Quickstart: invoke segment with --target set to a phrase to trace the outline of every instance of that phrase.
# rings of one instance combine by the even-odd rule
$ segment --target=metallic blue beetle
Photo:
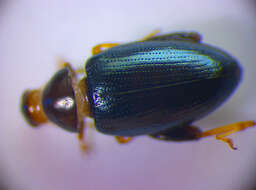
[[[102,133],[116,136],[117,142],[124,143],[130,141],[132,136],[142,135],[146,134],[160,140],[171,140],[178,141],[193,140],[212,135],[216,135],[217,139],[226,142],[231,148],[235,149],[231,139],[225,137],[229,134],[255,125],[255,121],[248,121],[240,122],[203,132],[190,125],[195,121],[200,119],[216,109],[229,97],[239,84],[242,69],[236,60],[226,52],[206,44],[201,43],[199,34],[191,32],[189,33],[175,33],[157,36],[153,34],[139,41],[122,45],[116,44],[101,44],[93,48],[93,56],[86,62],[85,76],[78,80],[77,76],[79,72],[74,70],[68,63],[64,63],[62,67],[42,89],[24,91],[22,99],[22,113],[32,126],[37,126],[49,120],[50,121],[65,129],[79,134],[79,139],[83,139],[84,117],[90,117],[94,119],[96,129]]]

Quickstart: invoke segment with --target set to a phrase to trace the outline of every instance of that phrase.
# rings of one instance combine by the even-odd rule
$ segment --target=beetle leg
[[[79,141],[80,149],[82,152],[86,152],[88,150],[88,146],[86,144],[84,140],[84,126],[80,126],[79,133],[78,131],[78,136],[77,136]]]
[[[92,48],[92,55],[95,55],[103,51],[108,48],[110,48],[121,44],[117,43],[103,43],[98,45],[97,45]],[[160,30],[154,30],[153,32],[146,36],[142,39],[139,41],[146,41],[146,40],[151,38],[156,35],[156,34],[160,32]]]
[[[92,149],[92,144],[88,141],[86,141],[85,135],[86,137],[85,128],[84,124],[80,126],[79,125],[77,137],[78,138],[79,146],[81,153],[89,153]],[[86,127],[88,127],[87,125]]]
[[[84,68],[80,67],[82,68],[76,68],[75,72],[76,70],[76,73],[80,74],[84,74],[85,73]]]
[[[198,42],[198,44],[201,40],[201,35],[195,32],[182,32],[174,33],[163,35],[156,35],[161,32],[159,31],[161,30],[154,30],[154,31],[140,40],[139,40],[140,42],[147,41],[169,41],[176,40],[183,41]],[[105,50],[106,49],[119,45],[119,43],[103,43],[98,45],[97,45],[92,48],[92,55],[95,55]]]
[[[146,41],[154,37],[161,32],[160,31],[160,30],[157,29],[153,31],[149,34],[144,37],[140,40],[138,41]]]
[[[57,61],[58,65],[58,69],[63,69],[61,68],[69,67],[69,69],[70,69],[74,72],[78,74],[84,74],[84,68],[83,67],[79,68],[78,68],[74,70],[69,62],[67,62],[60,58],[58,58]]]
[[[203,133],[199,134],[198,138],[201,138],[211,136],[215,136],[217,140],[220,140],[228,144],[229,147],[234,150],[236,149],[233,144],[232,139],[227,138],[226,136],[236,132],[244,130],[250,127],[252,127],[256,125],[256,122],[254,121],[241,121],[243,122],[239,122],[223,126],[217,128],[202,132]]]
[[[119,143],[121,144],[125,144],[131,141],[132,139],[132,137],[127,137],[119,136],[115,136],[115,140]]]
[[[195,32],[179,32],[175,33],[167,34],[163,35],[155,36],[154,35],[150,37],[143,40],[141,41],[171,41],[175,40],[182,41],[186,41],[200,43],[201,39],[201,38],[200,34],[199,34]]]
[[[103,43],[98,45],[97,45],[92,48],[92,54],[94,55],[99,53],[105,50],[105,49],[113,47],[119,45],[119,43]]]
[[[70,63],[63,60],[64,59],[59,58],[57,59],[58,69],[61,69],[67,67],[73,72],[74,72],[74,71]]]
[[[198,134],[201,134],[201,131],[197,127],[186,125],[180,125],[172,127],[163,131],[148,135],[158,140],[171,141],[180,141],[197,140],[198,138]]]

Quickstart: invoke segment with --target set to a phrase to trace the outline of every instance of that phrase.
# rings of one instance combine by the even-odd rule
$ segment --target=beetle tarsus
[[[78,137],[77,135],[79,142],[79,144],[81,152],[87,152],[88,150],[88,146],[85,141],[84,138],[84,125],[80,125],[79,132],[78,133]]]
[[[96,55],[96,54],[100,53],[106,49],[119,45],[119,43],[104,43],[97,45],[92,48],[92,55]]]
[[[84,141],[80,141],[79,144],[81,152],[87,152],[88,151],[88,147],[86,143]]]
[[[233,141],[232,139],[225,137],[222,135],[217,135],[215,136],[216,140],[219,140],[224,142],[227,143],[227,144],[231,149],[236,150],[238,149],[234,146]]]
[[[146,41],[156,36],[158,36],[156,35],[160,33],[160,31],[161,30],[157,29],[155,30],[154,30],[149,34],[142,38],[140,41]]]
[[[218,140],[220,140],[228,144],[228,145],[231,149],[235,150],[237,149],[233,144],[233,143],[232,139],[225,137],[236,132],[244,130],[250,127],[256,126],[256,122],[254,121],[241,121],[243,122],[239,122],[223,126],[217,128],[202,132],[203,133],[199,134],[198,138],[208,137],[209,136],[214,136],[215,134],[215,138]]]

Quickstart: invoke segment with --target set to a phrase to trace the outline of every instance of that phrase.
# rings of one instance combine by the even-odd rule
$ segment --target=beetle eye
[[[49,120],[61,127],[70,131],[72,131],[76,132],[77,130],[77,111],[75,97],[73,88],[72,83],[72,78],[70,74],[71,70],[67,67],[65,67],[57,72],[47,84],[44,89],[43,91],[42,98],[42,102],[43,108]]]

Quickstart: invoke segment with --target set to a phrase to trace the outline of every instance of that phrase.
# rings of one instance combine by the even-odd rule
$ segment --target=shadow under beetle
[[[194,121],[201,119],[221,105],[232,93],[237,87],[241,77],[241,67],[235,59],[225,52],[212,46],[201,43],[201,38],[199,34],[192,32],[173,33],[165,35],[158,35],[154,32],[143,39],[139,41],[125,44],[109,43],[97,45],[92,50],[93,56],[86,61],[84,77],[78,80],[79,70],[74,70],[69,63],[63,63],[59,70],[43,88],[25,91],[22,97],[21,109],[24,116],[31,126],[37,126],[49,121],[68,131],[77,133],[83,149],[87,146],[83,144],[84,128],[84,118],[89,117],[93,119],[97,130],[105,134],[114,135],[119,143],[128,143],[133,136],[148,135],[159,140],[176,141],[194,140],[209,136],[216,135],[216,139],[226,142],[231,148],[235,149],[231,139],[225,136],[255,125],[255,121],[249,121],[239,122],[203,132],[191,125]]]

